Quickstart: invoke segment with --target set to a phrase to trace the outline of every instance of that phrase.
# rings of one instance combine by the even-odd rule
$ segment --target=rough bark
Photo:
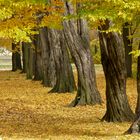
[[[49,42],[48,33],[48,29],[46,28],[42,28],[38,31],[40,32],[41,45],[41,49],[42,63],[42,67],[43,71],[42,69],[43,73],[42,71],[43,79],[43,85],[47,87],[53,87],[55,85],[56,81],[56,72],[54,58],[55,56],[53,50],[50,45]]]
[[[131,25],[127,22],[124,24],[123,31],[123,39],[125,50],[125,60],[127,73],[127,77],[132,77],[132,56],[133,55],[129,54],[132,50],[132,46],[133,40],[129,38],[130,34],[130,30],[129,32],[130,28],[129,26]]]
[[[32,48],[30,43],[23,43],[24,49],[25,60],[26,74],[26,78],[29,79],[33,79],[34,73],[34,49]]]
[[[34,38],[33,42],[35,47],[35,67],[34,76],[34,80],[42,80],[43,79],[42,76],[43,78],[42,73],[42,63],[41,48],[41,43],[40,36],[39,35],[35,35]]]
[[[49,36],[50,46],[53,48],[55,56],[56,73],[56,83],[53,88],[50,92],[52,93],[53,92],[61,93],[70,92],[74,92],[72,91],[76,90],[76,85],[74,79],[72,68],[70,63],[69,56],[67,48],[67,45],[65,41],[63,32],[61,31],[59,31],[51,29],[49,31]]]
[[[70,105],[71,106],[82,105],[86,105],[86,104],[90,105],[99,104],[101,103],[101,98],[99,92],[98,92],[96,84],[95,71],[93,63],[93,59],[91,55],[89,47],[89,43],[87,39],[88,35],[87,34],[86,35],[87,31],[83,32],[85,28],[86,25],[83,25],[83,23],[79,23],[83,26],[76,27],[74,23],[74,21],[70,20],[68,21],[64,21],[63,24],[65,39],[67,42],[68,47],[72,56],[77,69],[78,75],[78,87],[77,94],[74,100]],[[73,9],[70,3],[66,2],[66,6],[67,12],[66,14],[72,13],[72,9]],[[77,32],[77,29],[79,30],[81,31]]]
[[[21,59],[20,53],[20,49],[16,47],[18,46],[14,43],[12,43],[12,52],[13,50],[12,55],[12,71],[21,70],[22,70]]]
[[[114,32],[107,33],[101,31],[107,30],[109,27],[110,21],[106,20],[104,26],[103,24],[101,28],[100,26],[99,36],[101,52],[101,59],[105,76],[106,82],[106,98],[107,102],[106,103],[107,109],[105,114],[103,118],[101,119],[110,122],[114,122],[118,121],[121,122],[126,121],[130,121],[134,119],[134,115],[131,109],[130,108],[127,98],[126,91],[126,75],[125,58],[123,44],[121,37],[116,33]]]

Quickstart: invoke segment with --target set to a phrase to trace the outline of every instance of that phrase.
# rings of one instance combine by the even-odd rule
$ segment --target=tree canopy
[[[43,0],[36,1],[36,0],[11,0],[1,0],[0,3],[1,10],[0,11],[0,37],[2,38],[6,38],[11,39],[15,42],[20,42],[18,41],[27,42],[31,42],[30,36],[37,33],[36,31],[37,28],[46,26],[56,28],[58,28],[59,24],[61,20],[61,14],[63,11],[63,6],[62,8],[63,3],[58,0],[56,1],[52,1],[50,5],[50,3],[47,3]]]

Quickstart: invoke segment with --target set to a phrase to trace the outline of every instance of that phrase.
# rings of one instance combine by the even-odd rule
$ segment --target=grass
[[[104,114],[106,109],[105,104],[105,82],[103,72],[97,72],[97,82],[100,93],[104,102],[100,107],[100,105],[92,106],[84,106],[72,108],[66,107],[74,98],[76,94],[65,93],[67,94],[49,94],[48,92],[51,88],[44,88],[39,82],[28,80],[26,80],[25,75],[18,72],[14,73],[9,71],[0,71],[0,136],[5,140],[52,140],[126,140],[140,140],[140,135],[122,135],[129,127],[131,123],[109,123],[100,121]],[[136,81],[133,79],[128,79],[127,86],[127,93],[130,104],[133,110],[135,109],[136,101]]]

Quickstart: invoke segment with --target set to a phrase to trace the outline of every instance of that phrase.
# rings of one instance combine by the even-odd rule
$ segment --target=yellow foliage
[[[31,40],[30,38],[33,34],[33,30],[37,30],[40,27],[48,26],[52,28],[58,28],[60,25],[62,18],[62,14],[64,11],[64,3],[59,0],[55,0],[50,4],[41,3],[35,2],[34,4],[33,0],[28,0],[30,1],[24,0],[18,0],[20,1],[12,0],[7,0],[5,1],[1,0],[0,3],[0,7],[4,7],[0,9],[0,37],[14,40],[15,42],[19,42],[22,41],[31,42]]]

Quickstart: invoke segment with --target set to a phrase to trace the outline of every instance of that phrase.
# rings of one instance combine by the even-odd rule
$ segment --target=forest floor
[[[18,72],[14,73],[9,71],[0,71],[0,139],[7,140],[123,140],[127,139],[132,140],[140,140],[140,135],[122,135],[129,127],[131,123],[126,122],[124,123],[113,123],[101,122],[100,120],[105,113],[106,108],[105,105],[106,102],[105,97],[105,83],[104,76],[102,71],[97,71],[97,80],[98,88],[101,94],[103,101],[103,105],[89,106],[81,106],[70,108],[66,106],[75,98],[75,93],[57,94],[51,94],[47,92],[51,89],[50,88],[46,88],[41,85],[40,82],[28,80],[26,80],[25,75]],[[127,93],[129,100],[131,106],[133,110],[135,109],[136,99],[136,81],[133,79],[128,79],[127,84]]]

